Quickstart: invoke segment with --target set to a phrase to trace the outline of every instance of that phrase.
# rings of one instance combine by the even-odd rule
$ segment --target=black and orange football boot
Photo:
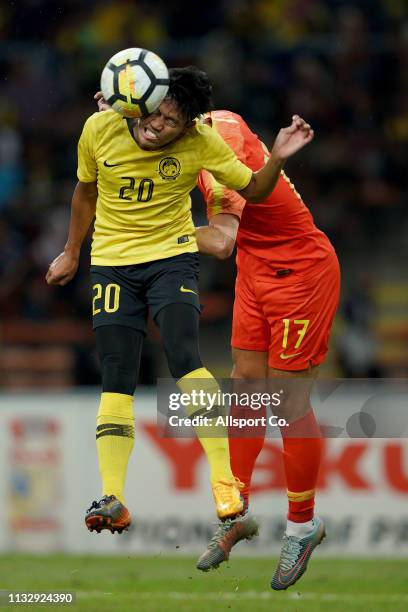
[[[108,496],[104,496],[98,501],[94,501],[86,513],[85,520],[86,525],[89,531],[95,531],[98,533],[105,529],[110,530],[112,534],[116,531],[120,533],[128,529],[131,523],[131,517],[127,508],[113,495]]]

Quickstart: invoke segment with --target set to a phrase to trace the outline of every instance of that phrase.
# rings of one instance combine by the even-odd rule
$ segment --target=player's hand
[[[94,95],[94,99],[96,100],[98,107],[98,109],[100,112],[108,110],[111,108],[109,104],[105,100],[101,91],[99,91]]]
[[[303,119],[297,115],[294,115],[290,126],[280,130],[277,136],[270,154],[280,160],[285,161],[291,156],[310,142],[314,136],[314,132],[310,125]]]
[[[64,286],[74,277],[77,271],[79,262],[79,258],[74,256],[71,254],[64,251],[64,252],[57,256],[50,265],[46,275],[46,282],[50,285],[57,285]]]

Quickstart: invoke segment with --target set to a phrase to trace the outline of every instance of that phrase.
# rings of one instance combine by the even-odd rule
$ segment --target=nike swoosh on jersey
[[[186,292],[195,294],[196,295],[198,294],[194,291],[190,289],[184,287],[184,285],[183,284],[180,288],[180,292],[186,293]]]
[[[288,359],[290,358],[301,354],[301,352],[298,352],[293,354],[287,355],[285,353],[281,353],[280,356],[280,358],[284,360],[284,359]]]
[[[105,167],[113,167],[117,166],[122,164],[120,163],[114,164],[110,164],[105,160],[103,163]]]

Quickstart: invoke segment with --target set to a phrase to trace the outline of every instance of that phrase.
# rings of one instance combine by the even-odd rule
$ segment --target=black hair
[[[194,66],[189,66],[181,68],[171,68],[169,71],[170,82],[167,97],[175,101],[178,106],[180,111],[188,121],[191,121],[199,115],[208,112],[212,107],[212,86],[206,73]]]

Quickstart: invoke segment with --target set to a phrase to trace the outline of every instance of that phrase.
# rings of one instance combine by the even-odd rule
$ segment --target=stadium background
[[[84,507],[98,491],[93,431],[100,376],[90,327],[89,244],[84,247],[79,274],[67,288],[48,287],[43,279],[49,263],[64,247],[76,169],[76,145],[84,119],[96,109],[93,100],[102,66],[115,51],[132,45],[154,49],[171,67],[193,63],[207,71],[213,81],[215,107],[238,111],[268,145],[294,112],[304,116],[316,130],[316,140],[287,164],[287,172],[311,209],[318,226],[328,234],[338,252],[343,274],[342,298],[329,357],[322,376],[359,377],[406,377],[408,372],[408,283],[406,273],[408,241],[406,161],[408,150],[408,18],[404,0],[227,0],[202,3],[182,2],[25,0],[0,4],[0,345],[1,493],[7,517],[0,531],[0,550],[86,550],[120,552],[118,540],[105,538],[97,544],[80,531]],[[404,443],[396,448],[398,478],[384,477],[389,441],[372,441],[359,474],[341,462],[347,447],[333,447],[326,505],[339,507],[339,519],[330,549],[332,554],[408,553],[406,504],[408,484],[404,469]],[[140,512],[153,520],[138,528],[145,537],[144,547],[134,534],[128,538],[126,552],[175,551],[178,525],[162,523],[185,507],[204,521],[212,519],[208,490],[197,484],[206,480],[203,463],[195,486],[178,482],[169,457],[151,443],[152,433],[147,432],[155,417],[153,401],[155,377],[168,375],[157,332],[152,324],[142,360],[143,391],[135,406],[140,418],[140,456],[132,458],[129,492],[132,506],[141,505],[133,482],[143,481],[147,492]],[[216,375],[228,376],[230,369],[229,338],[235,269],[233,258],[222,262],[202,257],[201,286],[204,306],[201,336],[203,358]],[[347,509],[358,508],[361,515],[382,503],[379,548],[357,543],[347,525]],[[260,512],[284,516],[283,484],[277,481],[257,494]],[[281,523],[270,525],[263,552],[278,551]],[[200,525],[189,525],[195,535],[184,551],[195,552],[206,538]],[[193,194],[193,212],[198,225],[205,223],[205,210],[199,193]],[[262,463],[264,482],[272,479],[274,452],[270,448]],[[139,466],[152,466],[149,476],[161,485],[154,489]],[[156,494],[163,498],[150,517]],[[78,523],[62,519],[73,514],[81,517]]]

